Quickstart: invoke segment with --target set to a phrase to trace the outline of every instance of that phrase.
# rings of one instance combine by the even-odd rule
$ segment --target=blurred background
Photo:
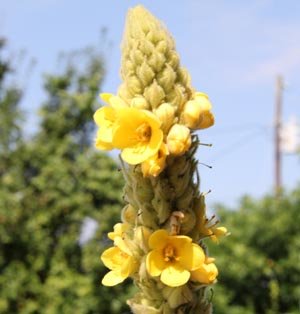
[[[190,72],[193,85],[197,90],[206,92],[212,101],[216,120],[215,126],[199,133],[201,141],[214,144],[211,148],[201,146],[196,157],[213,168],[199,164],[202,191],[213,190],[207,197],[210,213],[216,213],[232,234],[218,245],[209,244],[211,255],[216,257],[220,275],[212,296],[216,314],[300,314],[300,196],[299,175],[300,139],[300,2],[296,0],[212,1],[193,0],[183,1],[95,1],[76,2],[68,0],[13,0],[0,2],[0,313],[84,313],[129,313],[125,301],[134,290],[129,281],[122,285],[108,289],[100,285],[105,270],[98,257],[108,243],[106,234],[119,219],[119,212],[123,205],[122,196],[123,179],[118,169],[117,151],[107,155],[93,149],[94,130],[92,114],[101,105],[97,95],[102,91],[116,93],[119,84],[120,46],[127,9],[137,4],[142,4],[165,23],[175,39],[182,63]]]

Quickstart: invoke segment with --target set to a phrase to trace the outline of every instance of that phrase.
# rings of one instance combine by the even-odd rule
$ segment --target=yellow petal
[[[126,148],[122,150],[121,156],[123,160],[132,165],[136,165],[144,161],[146,157],[146,160],[148,155],[147,147],[144,145],[137,145],[135,146]]]
[[[159,128],[160,123],[154,115],[145,111],[134,108],[123,108],[118,111],[117,127],[114,129],[113,140],[113,145],[119,149],[123,149],[122,154],[123,159],[130,164],[134,165],[142,162],[156,154],[160,147],[163,139],[163,132]],[[149,140],[142,140],[139,133],[141,127],[147,128],[147,127],[151,128],[151,134]]]
[[[112,122],[111,123],[115,120],[115,111],[113,108],[106,106],[97,110],[94,115],[94,120],[98,126],[102,126],[104,124],[108,122]]]
[[[125,240],[118,236],[114,238],[114,244],[123,252],[130,256],[132,255],[132,252],[129,250],[128,245],[127,245]]]
[[[97,138],[95,143],[95,147],[98,149],[103,150],[110,150],[114,148],[111,144],[100,140],[100,139]]]
[[[208,99],[209,99],[208,95],[206,93],[202,92],[195,92],[195,96],[196,100],[198,97],[202,97]]]
[[[206,112],[202,114],[202,118],[198,128],[201,129],[203,129],[211,127],[213,124],[214,126],[215,118],[214,120],[214,115],[210,112]]]
[[[167,262],[164,261],[164,258],[162,250],[154,250],[149,253],[148,254],[146,260],[146,268],[148,272],[151,276],[159,276],[162,272],[167,266]]]
[[[127,107],[126,103],[119,97],[114,95],[109,98],[109,103],[114,109],[118,109],[123,107]]]
[[[110,93],[102,93],[99,95],[101,99],[107,103],[109,103],[110,98],[115,95],[112,94]]]
[[[124,281],[127,277],[123,277],[120,273],[121,272],[115,271],[111,271],[107,273],[102,280],[102,284],[106,286],[114,286]]]
[[[154,115],[151,111],[145,110],[143,110],[143,114],[147,117],[145,119],[153,129],[155,129],[160,128],[161,124],[161,122],[158,118],[158,117]]]
[[[187,283],[190,277],[190,272],[186,270],[178,264],[176,263],[170,265],[162,271],[161,277],[160,278],[162,282],[168,286],[173,287],[177,287],[183,285]]]
[[[114,225],[114,231],[108,233],[108,238],[112,240],[114,240],[116,236],[122,237],[125,231],[129,229],[129,225],[125,223],[118,223]]]
[[[100,140],[101,141],[111,145],[112,143],[112,134],[113,128],[112,130],[112,125],[108,126],[109,125],[104,125],[97,131],[97,135],[96,140]]]
[[[113,270],[119,268],[122,264],[124,260],[124,256],[122,256],[122,251],[117,247],[111,247],[103,252],[101,256],[101,259],[104,265],[110,269]]]
[[[160,148],[162,144],[163,138],[163,134],[162,130],[158,129],[152,129],[152,133],[150,141],[148,145],[149,154],[148,158],[152,156],[156,153],[157,153]]]
[[[182,248],[186,246],[191,246],[192,242],[192,239],[190,237],[182,235],[178,236],[169,236],[169,242],[175,249],[177,253],[178,251],[177,255],[179,255]]]
[[[123,262],[123,264],[121,266],[120,271],[121,275],[127,278],[129,276],[134,272],[136,268],[136,264],[134,258],[132,256],[128,256]]]
[[[191,273],[191,280],[201,283],[205,284],[209,284],[213,282],[216,278],[218,274],[218,270],[215,264],[213,263],[209,263],[211,264],[203,264],[200,268],[196,270]]]
[[[163,229],[159,229],[161,230],[158,230],[153,233],[152,234],[149,239],[149,245],[150,249],[162,249],[167,243],[169,236],[167,231]]]
[[[194,243],[191,244],[187,245],[186,245],[180,248],[178,252],[180,264],[186,269],[190,271],[192,271],[198,268],[204,263],[205,259],[205,255],[202,248],[198,245]]]

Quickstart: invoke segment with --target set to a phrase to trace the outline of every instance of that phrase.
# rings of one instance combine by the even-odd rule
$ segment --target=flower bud
[[[161,128],[164,132],[165,133],[167,133],[174,122],[175,114],[175,109],[171,104],[167,103],[164,103],[160,105],[155,111],[156,116],[158,117],[161,122],[162,123]]]
[[[182,285],[184,286],[173,288],[167,287],[163,289],[163,294],[172,310],[173,309],[175,309],[179,307],[179,306],[192,300],[193,296],[193,295],[190,289],[187,285]]]
[[[167,143],[168,149],[171,154],[177,155],[181,155],[183,154],[190,148],[191,144],[191,136],[190,131],[186,126],[178,124],[174,124],[176,125],[173,125],[167,137]]]
[[[196,217],[193,211],[192,210],[188,210],[184,212],[184,216],[181,223],[180,230],[182,234],[188,234],[194,227],[196,223]]]
[[[146,99],[142,96],[136,96],[138,97],[134,97],[131,101],[130,105],[132,106],[130,107],[134,107],[138,109],[142,109],[146,110],[149,109],[149,104]]]
[[[204,129],[209,127],[214,124],[214,117],[211,111],[212,106],[206,94],[197,92],[194,97],[194,98],[186,103],[182,115],[182,119],[185,125],[192,129]]]
[[[132,206],[129,203],[128,205],[124,207],[121,214],[121,218],[123,222],[130,224],[135,224],[136,218],[136,209]]]

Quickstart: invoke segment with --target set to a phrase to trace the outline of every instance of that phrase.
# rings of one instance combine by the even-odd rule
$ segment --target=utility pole
[[[281,139],[282,113],[282,92],[284,88],[284,84],[282,76],[278,75],[276,79],[276,84],[275,107],[275,112],[274,135],[274,145],[275,149],[274,153],[275,169],[275,177],[274,175],[275,183],[275,192],[276,196],[279,196],[281,192],[282,185],[281,170]]]

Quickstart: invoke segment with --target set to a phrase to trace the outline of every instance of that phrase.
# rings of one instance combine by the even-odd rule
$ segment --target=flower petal
[[[103,150],[110,150],[114,148],[111,144],[103,141],[98,138],[97,138],[95,143],[95,147],[98,149]]]
[[[137,265],[133,257],[132,256],[128,256],[123,262],[122,266],[121,264],[120,272],[122,276],[127,278],[129,276],[136,270],[136,267]]]
[[[130,256],[132,255],[132,253],[128,247],[128,244],[127,246],[126,241],[119,236],[116,236],[114,240],[114,244],[124,253],[125,253]]]
[[[112,240],[114,240],[117,236],[122,237],[125,232],[129,229],[129,225],[125,223],[118,223],[113,226],[114,231],[113,232],[109,232],[108,234],[108,238]]]
[[[106,106],[104,107],[102,107],[95,112],[94,116],[94,120],[98,126],[101,126],[106,123],[112,123],[115,119],[115,111],[113,108]]]
[[[147,152],[147,146],[145,145],[137,144],[137,145],[123,149],[121,155],[123,160],[132,165],[135,165],[140,163],[143,162],[148,155]]]
[[[178,249],[179,261],[182,266],[186,269],[190,271],[192,271],[200,267],[204,263],[205,259],[205,255],[202,248],[198,245],[194,243],[189,243],[191,244],[187,244],[182,247]]]
[[[208,264],[204,264],[198,269],[192,272],[191,273],[191,280],[199,282],[199,283],[208,284],[212,283],[216,278],[218,274],[218,270],[215,264],[214,263],[210,263]]]
[[[111,94],[112,93],[102,93],[99,95],[100,99],[101,99],[107,103],[109,103],[110,98],[115,95]]]
[[[162,250],[154,250],[149,253],[148,254],[146,260],[146,268],[148,272],[151,276],[159,276],[162,272],[167,266],[168,264],[164,260],[163,254]]]
[[[143,162],[157,153],[163,140],[163,132],[159,127],[160,123],[156,117],[151,113],[147,113],[145,111],[134,108],[119,108],[118,111],[117,127],[113,130],[113,145],[119,149],[123,149],[122,154],[123,159],[130,164],[134,165]],[[151,128],[151,135],[148,141],[141,141],[138,130],[141,126],[145,126]]]
[[[187,283],[190,277],[190,272],[186,270],[178,264],[176,263],[177,264],[172,264],[163,270],[160,278],[162,282],[168,286],[173,287],[177,287],[183,285]]]
[[[114,109],[118,109],[123,107],[127,107],[127,105],[120,97],[113,95],[109,98],[109,103]]]
[[[106,286],[113,286],[118,284],[124,281],[127,277],[122,276],[120,272],[116,271],[111,271],[107,273],[102,280],[102,284]]]
[[[157,153],[159,149],[161,146],[163,139],[163,133],[161,129],[155,129],[151,128],[152,132],[150,141],[148,145],[148,153],[149,155],[147,159],[152,156],[156,153]]]
[[[117,247],[111,247],[103,252],[101,256],[101,259],[104,265],[110,269],[113,270],[119,268],[122,264],[124,260],[124,258],[122,255],[122,251]]]
[[[160,229],[151,234],[150,238],[149,239],[149,245],[150,249],[162,249],[167,243],[169,236],[167,231],[163,229]]]

